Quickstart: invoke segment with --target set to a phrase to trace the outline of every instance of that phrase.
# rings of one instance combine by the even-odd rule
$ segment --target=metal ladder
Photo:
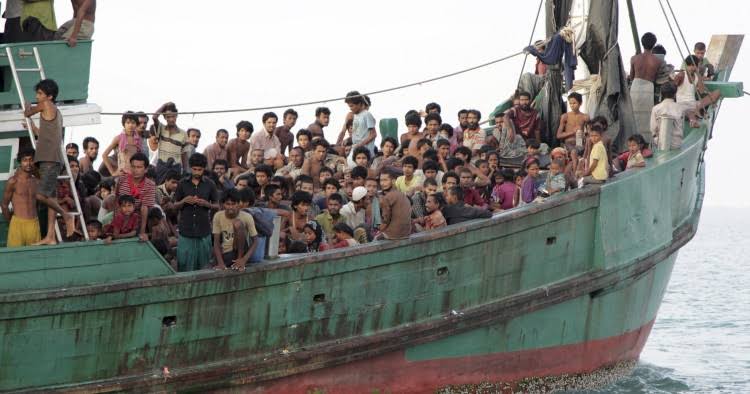
[[[46,79],[45,73],[37,47],[33,47],[33,54],[36,64],[36,68],[17,68],[11,47],[5,47],[7,56],[16,87],[22,110],[26,111],[26,102],[19,76],[20,72],[30,72],[39,73],[40,80]],[[64,141],[60,140],[60,149],[62,156],[65,175],[58,175],[58,180],[68,180],[71,194],[75,202],[76,212],[68,212],[73,216],[78,217],[82,235],[88,242],[89,238],[84,220],[80,201],[67,157]],[[32,147],[36,148],[36,138],[32,128],[33,120],[30,118],[26,118],[27,126]],[[48,218],[48,220],[55,220],[55,229],[57,238],[59,242],[63,241],[62,235],[56,218]],[[19,57],[27,54],[23,53],[19,49]]]

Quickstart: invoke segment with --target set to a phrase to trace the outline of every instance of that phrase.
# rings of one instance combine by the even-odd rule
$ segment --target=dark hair
[[[66,150],[72,148],[76,150],[76,151],[80,151],[79,146],[75,143],[71,143],[73,142],[69,143],[65,146],[65,148]]]
[[[524,97],[528,97],[526,98],[531,99],[531,94],[525,91],[520,91],[517,96],[519,97],[517,98]]]
[[[380,145],[382,149],[382,147],[386,144],[385,143],[389,142],[393,145],[394,149],[394,150],[398,148],[399,144],[397,140],[393,137],[387,137],[382,140]]]
[[[468,111],[468,114],[472,114],[476,116],[478,120],[481,120],[481,113],[480,111],[475,109],[472,109]]]
[[[529,160],[525,163],[525,167],[528,168],[532,165],[537,164],[535,165],[540,166],[540,161],[535,158]]]
[[[334,170],[328,167],[325,166],[321,168],[319,172],[319,175],[324,172],[328,172],[329,174],[333,176],[334,174]]]
[[[330,109],[326,107],[317,107],[315,111],[315,116],[316,118],[320,116],[322,114],[330,115],[331,113]]]
[[[568,95],[568,99],[572,99],[576,100],[579,104],[582,103],[582,99],[583,99],[581,94],[576,92],[573,92]]]
[[[441,180],[444,185],[449,177],[450,179],[451,177],[455,179],[457,183],[460,181],[460,177],[459,176],[456,172],[452,171],[447,171],[443,176],[442,180]]]
[[[228,160],[220,159],[216,159],[213,164],[212,167],[212,169],[216,168],[217,165],[224,166],[225,169],[229,169],[229,165],[227,161]]]
[[[646,32],[641,38],[641,43],[646,50],[652,50],[656,44],[657,40],[656,36],[652,33],[650,32]]]
[[[156,219],[156,220],[160,220],[164,218],[164,217],[163,213],[161,209],[157,207],[153,207],[148,210],[147,216],[147,220]]]
[[[291,240],[287,248],[288,253],[293,254],[306,253],[307,251],[307,246],[303,241],[297,240]]]
[[[426,178],[425,180],[424,178],[423,186],[427,186],[430,185],[435,186],[437,187],[438,185],[437,180],[433,178]]]
[[[465,163],[463,160],[455,157],[449,157],[445,162],[448,171],[452,171],[456,168],[464,165]]]
[[[366,98],[357,91],[351,91],[346,94],[345,103],[350,104],[359,105],[357,104],[365,105],[369,105],[369,101],[365,99]]]
[[[186,134],[189,138],[191,132],[196,132],[198,135],[199,138],[201,135],[201,131],[199,129],[195,128],[189,128],[186,130]]]
[[[515,177],[515,173],[512,169],[508,168],[506,168],[501,171],[501,173],[504,181],[513,182]]]
[[[321,188],[326,189],[324,188],[328,185],[333,185],[336,189],[337,191],[341,189],[341,186],[337,179],[332,178],[328,178],[322,183]]]
[[[338,203],[343,205],[344,200],[342,196],[338,193],[334,193],[329,196],[328,196],[327,200],[332,200],[338,202]]]
[[[340,232],[348,234],[348,235],[353,237],[354,236],[354,232],[353,230],[347,223],[343,222],[338,222],[340,223],[335,224],[333,228],[334,232]]]
[[[241,190],[237,189],[232,189],[234,190],[238,190],[239,194],[239,201],[242,202],[246,202],[250,206],[254,205],[256,197],[255,198],[255,193],[252,189],[248,187]]]
[[[223,195],[221,201],[222,204],[229,201],[233,202],[238,203],[241,201],[239,190],[235,188],[236,189],[231,189],[226,191]]]
[[[696,42],[694,46],[694,50],[706,50],[706,44],[703,42]]]
[[[428,103],[425,107],[425,112],[430,113],[430,111],[435,110],[439,114],[441,111],[441,106],[438,104],[434,102],[430,102],[432,103]]]
[[[540,142],[535,139],[529,139],[527,142],[527,147],[530,147],[534,149],[540,149],[541,144],[540,143]]]
[[[312,250],[308,247],[308,251],[317,251],[320,245],[323,241],[324,234],[322,228],[318,222],[314,220],[311,220],[304,224],[303,229],[307,228],[311,229],[314,233],[316,237],[311,246]]]
[[[691,65],[698,66],[700,63],[701,62],[699,58],[695,55],[692,55],[692,54],[685,58],[685,64],[687,65]]]
[[[658,55],[665,55],[667,54],[666,50],[661,44],[657,44],[652,50],[652,53]]]
[[[80,164],[77,158],[73,156],[67,156],[67,159],[68,163],[72,163],[74,162],[78,164]]]
[[[438,139],[436,143],[436,148],[440,148],[442,146],[446,145],[451,146],[450,141],[449,141],[445,139]],[[452,129],[451,130],[452,132]]]
[[[34,149],[30,147],[26,147],[19,150],[16,157],[17,161],[20,163],[24,157],[32,157],[32,159],[35,155],[35,151]]]
[[[300,204],[303,203],[312,204],[312,196],[310,193],[303,191],[298,191],[294,192],[291,198],[291,204],[292,208],[294,208]]]
[[[136,202],[135,198],[131,195],[125,194],[123,194],[118,197],[118,205],[123,205],[121,204],[129,203],[134,205]]]
[[[442,124],[442,119],[438,112],[436,113],[432,112],[434,113],[429,113],[425,116],[424,123],[426,124],[430,122],[431,121],[436,121],[440,124]]]
[[[458,186],[455,186],[448,189],[447,192],[452,195],[456,196],[456,197],[459,202],[464,200],[464,194],[462,188]]]
[[[236,129],[238,133],[240,129],[244,129],[252,133],[254,130],[253,124],[248,121],[244,120],[237,123],[236,128]]]
[[[290,115],[296,117],[294,118],[298,118],[298,114],[294,109],[290,108],[284,111],[283,115],[284,120],[285,118]]]
[[[42,91],[46,95],[52,97],[52,101],[55,101],[57,97],[59,92],[59,88],[57,84],[54,80],[50,79],[44,79],[37,83],[34,88],[34,91]]]
[[[263,191],[266,197],[266,199],[270,199],[270,196],[274,194],[277,190],[281,190],[280,186],[275,184],[269,183],[263,187]]]
[[[144,167],[148,166],[148,158],[145,154],[141,152],[138,152],[132,155],[129,161],[129,162],[132,166],[133,161],[139,161],[143,162]]]
[[[201,167],[205,169],[207,165],[207,157],[204,155],[200,153],[194,153],[189,157],[188,161],[188,165],[191,167]]]
[[[165,105],[163,109],[165,113],[169,112],[174,113],[178,113],[178,111],[176,106],[174,103],[170,103],[166,105]]]
[[[415,126],[419,129],[422,125],[422,121],[418,114],[416,115],[411,114],[406,116],[405,121],[406,125],[409,126]]]
[[[105,179],[100,182],[98,186],[99,189],[105,189],[111,191],[112,191],[115,185],[114,179],[110,178],[111,179]]]
[[[604,132],[604,129],[599,124],[595,124],[590,127],[590,132],[595,132],[600,134]]]
[[[425,160],[422,166],[422,171],[425,172],[429,170],[433,170],[437,172],[438,172],[440,168],[437,162],[436,162],[432,160]]]
[[[379,174],[380,176],[385,175],[392,179],[396,179],[397,178],[397,174],[392,170],[387,169],[385,170],[384,170]]]
[[[174,180],[179,181],[181,178],[180,174],[178,171],[174,170],[169,170],[166,174],[164,180],[164,182],[171,180]]]
[[[88,149],[88,145],[92,143],[97,143],[95,144],[100,145],[97,139],[93,137],[85,137],[83,140],[82,145],[84,150]]]
[[[603,129],[609,128],[608,127],[608,120],[604,116],[600,115],[595,117],[588,123],[591,125],[598,124],[602,125]]]
[[[419,168],[418,167],[419,162],[417,158],[413,156],[407,156],[402,159],[402,166],[410,165],[415,169]]]
[[[255,173],[265,173],[270,181],[274,174],[273,169],[271,166],[263,164],[264,165],[258,165],[255,169]]]
[[[439,160],[438,157],[438,151],[431,147],[425,151],[422,156],[424,160],[437,162]]]
[[[122,115],[121,120],[121,124],[124,126],[127,120],[130,120],[137,125],[139,123],[139,119],[137,114],[135,112],[131,111],[127,111]]]
[[[493,118],[503,118],[505,117],[505,113],[503,111],[499,110],[495,113],[494,112]]]
[[[460,116],[468,113],[468,110],[464,109],[460,109],[462,110],[459,110],[457,115],[458,115],[459,118]]]
[[[459,154],[465,155],[467,158],[467,162],[470,162],[472,157],[472,153],[471,149],[465,146],[460,146],[455,150],[454,155]]]
[[[417,141],[417,148],[418,150],[422,148],[423,146],[428,145],[431,149],[432,145],[432,141],[426,138],[422,138]]]
[[[303,174],[299,174],[295,179],[295,183],[297,182],[304,183],[308,183],[313,184],[314,182],[313,178],[311,176]]]
[[[309,140],[312,140],[312,134],[309,130],[305,129],[299,129],[295,137],[298,141],[300,136],[307,136]]]
[[[91,226],[96,228],[101,232],[103,228],[103,226],[101,222],[97,220],[93,219],[86,222],[86,227]]]
[[[327,150],[329,146],[328,142],[324,139],[317,139],[312,141],[312,147],[314,151],[318,146],[322,146],[323,147]]]
[[[365,179],[368,175],[368,171],[365,167],[361,166],[356,166],[351,170],[351,175],[352,179],[356,179],[360,178]]]
[[[660,89],[660,94],[661,92],[662,99],[667,98],[673,99],[675,98],[677,89],[673,83],[669,82],[664,84],[663,84]]]
[[[217,130],[216,135],[217,137],[221,134],[223,133],[228,135],[227,136],[229,135],[228,131],[225,129],[222,128]]]
[[[441,208],[446,205],[446,203],[443,193],[439,192],[432,195],[427,196],[427,198],[431,198],[430,197],[434,198],[437,203],[439,208]]]
[[[356,159],[356,157],[360,154],[365,154],[367,158],[368,164],[371,158],[371,154],[368,148],[364,147],[365,146],[361,146],[356,148],[355,148],[352,154],[352,159]]]
[[[277,120],[278,122],[278,116],[273,112],[267,112],[262,115],[262,122],[264,122],[265,123],[267,119],[273,118]]]

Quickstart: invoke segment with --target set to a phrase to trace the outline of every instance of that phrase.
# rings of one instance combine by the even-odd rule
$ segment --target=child
[[[112,176],[116,177],[124,173],[130,173],[130,159],[135,153],[140,152],[143,146],[140,135],[136,131],[138,124],[138,117],[133,111],[129,111],[122,115],[121,122],[124,130],[114,138],[110,144],[105,150],[102,156],[103,161],[106,167]],[[113,149],[117,149],[117,165],[113,164],[109,157]]]
[[[236,126],[236,138],[229,141],[226,146],[227,153],[227,157],[231,170],[232,176],[236,176],[248,170],[247,159],[248,153],[250,150],[250,144],[248,141],[254,130],[252,123],[248,121],[240,121]]]
[[[631,136],[628,140],[628,148],[629,154],[626,166],[626,170],[633,168],[639,168],[645,167],[646,164],[643,156],[641,150],[641,146],[637,137]]]
[[[162,246],[166,247],[167,251],[177,246],[177,237],[173,228],[167,222],[161,209],[157,207],[149,208],[147,219],[147,225],[146,229],[152,244],[159,250]],[[165,256],[168,253],[160,251]]]
[[[325,250],[329,247],[324,241],[324,237],[322,227],[316,221],[312,220],[304,224],[303,229],[303,233],[304,237],[303,239],[307,246],[307,252],[316,252]]]
[[[229,264],[232,270],[244,271],[248,261],[255,251],[258,243],[255,223],[251,214],[240,210],[241,195],[239,190],[233,189],[224,194],[222,203],[224,210],[217,212],[212,220],[213,252],[216,263],[215,270],[225,270]]]
[[[336,243],[332,244],[329,246],[321,246],[320,250],[326,250],[331,249],[344,248],[359,245],[359,244],[354,238],[354,231],[348,224],[341,222],[334,225],[333,230],[335,235]]]
[[[527,165],[527,174],[522,183],[521,188],[521,200],[523,204],[527,204],[532,202],[536,199],[537,195],[537,189],[535,184],[538,177],[539,171],[539,162],[533,158]]]
[[[559,192],[565,191],[567,184],[564,172],[563,173],[564,165],[562,161],[558,159],[551,162],[549,170],[546,181],[544,187],[549,195],[552,195]]]
[[[589,122],[589,116],[580,112],[580,107],[582,103],[582,95],[573,91],[568,97],[568,102],[570,111],[562,115],[560,119],[560,124],[556,136],[559,140],[563,142],[568,151],[575,149],[578,147],[583,147],[583,138],[582,140],[584,126]]]
[[[492,200],[494,203],[492,207],[494,211],[506,210],[514,208],[518,203],[518,187],[514,181],[514,172],[510,169],[503,169],[501,172],[497,173],[501,178],[500,182],[496,183],[492,192]]]
[[[400,176],[397,178],[394,186],[400,191],[408,196],[412,196],[416,191],[421,190],[423,184],[424,178],[419,176],[415,176],[415,171],[418,166],[418,159],[413,156],[406,156],[402,161],[402,167],[404,175]]]
[[[118,201],[119,208],[115,214],[111,224],[107,226],[105,232],[107,236],[106,242],[110,242],[113,240],[136,237],[140,226],[140,214],[134,213],[135,209],[135,197],[124,194],[119,196]]]
[[[103,235],[103,227],[102,223],[97,220],[91,220],[86,223],[86,227],[90,242],[91,241],[95,241],[101,239]]]
[[[599,124],[593,124],[589,133],[589,139],[592,146],[589,158],[589,168],[583,173],[583,177],[579,181],[579,188],[586,184],[597,184],[604,183],[608,178],[608,165],[607,154],[601,136],[603,129]]]

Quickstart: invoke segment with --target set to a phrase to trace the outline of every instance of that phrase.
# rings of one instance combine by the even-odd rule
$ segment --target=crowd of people
[[[83,219],[90,239],[109,241],[136,237],[151,242],[180,272],[209,268],[244,270],[247,265],[265,258],[275,226],[279,225],[279,254],[307,253],[349,247],[377,240],[407,239],[410,235],[492,215],[588,184],[602,183],[618,172],[647,165],[644,159],[652,154],[648,140],[638,133],[629,138],[626,152],[613,152],[607,138],[608,119],[598,116],[591,118],[580,111],[583,97],[575,91],[567,95],[568,112],[563,115],[554,140],[540,141],[540,116],[529,93],[517,91],[510,109],[492,114],[493,126],[487,129],[480,127],[481,111],[471,109],[458,111],[455,127],[447,122],[438,103],[428,103],[423,110],[409,110],[405,115],[406,132],[399,136],[383,135],[376,147],[378,135],[370,98],[355,91],[347,93],[345,122],[333,144],[324,138],[333,111],[323,106],[314,110],[315,122],[294,132],[299,113],[289,108],[279,117],[274,111],[263,114],[258,128],[248,121],[239,121],[231,134],[226,128],[215,131],[214,142],[201,152],[196,151],[203,132],[178,127],[178,108],[172,101],[162,105],[149,117],[145,113],[129,112],[122,115],[122,131],[105,146],[99,168],[94,165],[99,156],[100,142],[88,136],[80,147],[73,143],[66,145],[67,158],[60,157],[62,117],[54,102],[59,90],[53,80],[43,80],[36,87],[37,105],[28,106],[26,115],[40,114],[40,126],[30,125],[38,137],[37,150],[21,149],[18,155],[19,168],[7,185],[0,208],[10,223],[7,246],[56,243],[53,220],[49,220],[45,239],[40,236],[37,202],[47,205],[50,219],[58,216],[65,241],[81,239],[74,223]],[[69,163],[76,187],[71,190],[67,181],[58,180],[64,158]],[[675,83],[665,83],[660,91],[665,101],[675,98]],[[686,81],[701,77],[695,67],[672,77]],[[695,120],[697,100],[678,115]],[[75,194],[80,199],[83,213],[76,217]]]

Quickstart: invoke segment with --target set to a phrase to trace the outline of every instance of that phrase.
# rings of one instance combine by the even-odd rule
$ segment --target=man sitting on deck
[[[5,219],[10,222],[6,247],[19,247],[33,245],[41,240],[40,227],[37,211],[36,200],[38,181],[33,175],[34,167],[34,149],[26,149],[18,152],[17,159],[20,165],[16,173],[8,179],[0,204],[0,208]],[[12,213],[8,205],[12,203],[13,209]]]
[[[91,40],[94,33],[94,28],[96,8],[96,0],[71,0],[73,7],[73,19],[69,20],[59,27],[55,35],[55,40],[66,40],[70,47],[75,47],[78,40]]]
[[[531,95],[526,92],[519,92],[519,104],[506,111],[506,121],[509,126],[514,127],[514,133],[522,135],[525,140],[534,139],[541,142],[541,132],[540,128],[541,124],[540,116],[537,110],[531,106]]]
[[[698,59],[697,66],[697,71],[700,76],[705,80],[714,80],[716,76],[715,67],[705,58],[706,50],[706,44],[702,42],[697,42],[694,47],[693,55]],[[683,61],[682,69],[686,69],[687,63]]]
[[[493,215],[489,210],[468,206],[465,205],[463,192],[461,188],[457,186],[448,188],[445,195],[446,204],[442,209],[442,213],[448,225],[451,225],[475,219],[484,218],[489,218]]]
[[[687,110],[681,105],[675,102],[675,98],[677,90],[671,82],[661,87],[661,94],[663,101],[652,108],[650,120],[650,128],[654,138],[654,142],[658,145],[659,134],[661,131],[661,120],[668,117],[672,123],[672,130],[670,138],[670,149],[680,149],[683,141],[683,131],[684,117],[688,115],[691,127],[698,127],[698,122],[695,110]]]
[[[652,137],[648,125],[648,118],[651,110],[654,105],[654,84],[664,61],[651,52],[656,44],[657,40],[656,36],[652,33],[648,32],[643,35],[641,40],[644,50],[642,54],[635,55],[631,59],[631,68],[628,78],[632,83],[630,90],[630,95],[637,128],[636,132],[641,134],[646,138],[647,142],[652,142]]]

